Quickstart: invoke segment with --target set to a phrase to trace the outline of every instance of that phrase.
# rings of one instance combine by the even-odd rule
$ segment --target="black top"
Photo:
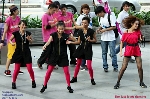
[[[29,42],[26,38],[28,36],[32,35],[31,34],[31,32],[25,31],[24,35],[22,36],[19,31],[14,32],[12,33],[14,36],[16,43],[16,49],[22,50],[22,48],[25,49],[29,49]],[[22,45],[23,43],[23,47]],[[25,36],[26,36],[26,37],[25,37]]]
[[[68,34],[64,33],[62,33],[62,37],[60,38],[58,38],[58,35],[56,31],[55,33],[51,34],[51,35],[53,39],[52,43],[53,41],[53,51],[51,56],[50,57],[48,64],[52,66],[56,66],[58,63],[58,66],[62,67],[70,65],[69,64],[67,52],[67,46],[66,41],[68,40],[69,36]]]
[[[88,28],[86,35],[84,32],[83,34],[83,30],[79,30],[78,35],[79,33],[81,43],[80,44],[76,50],[74,54],[74,57],[88,60],[92,60],[92,54],[93,56],[92,47],[92,42],[90,42],[87,40],[85,39],[88,38],[90,35],[90,39],[93,40],[93,36],[95,31],[92,29]]]
[[[26,38],[26,37],[31,35],[31,32],[26,31],[23,36],[21,35],[19,31],[17,31],[11,34],[15,35],[14,36],[14,38],[16,42],[16,48],[14,53],[12,57],[12,62],[15,63],[22,63],[24,60],[24,63],[32,63],[31,50],[30,52],[29,46],[29,42]]]

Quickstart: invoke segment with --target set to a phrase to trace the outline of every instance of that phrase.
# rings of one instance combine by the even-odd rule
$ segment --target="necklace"
[[[20,35],[22,39],[22,43],[26,43],[26,32],[24,32],[25,37],[23,39],[23,36],[20,31]]]

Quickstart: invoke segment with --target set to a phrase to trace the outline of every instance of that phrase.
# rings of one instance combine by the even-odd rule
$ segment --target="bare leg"
[[[10,62],[11,64],[11,59],[8,59],[7,57],[6,66],[6,70],[9,70]]]

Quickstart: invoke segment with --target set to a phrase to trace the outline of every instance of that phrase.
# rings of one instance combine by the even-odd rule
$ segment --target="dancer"
[[[65,24],[66,29],[65,27],[65,33],[69,34],[73,32],[72,30],[74,29],[73,24],[76,24],[74,19],[73,18],[73,14],[69,12],[67,12],[67,6],[65,4],[61,4],[60,7],[61,13],[63,14],[60,14],[60,16],[58,18],[59,21],[63,21]],[[76,60],[74,56],[73,58],[73,53],[75,52],[76,48],[77,47],[73,44],[68,44],[68,45],[70,52],[70,66],[75,66],[76,64]]]
[[[128,10],[129,12],[130,8],[130,3],[127,1],[126,1],[122,3],[122,6],[120,10],[121,11],[118,15],[117,22],[119,26],[118,26],[120,30],[121,33],[119,34],[120,36],[120,40],[122,36],[122,35],[126,29],[125,28],[122,22],[123,20],[124,19],[129,16]],[[117,51],[115,51],[117,55],[120,51],[120,46],[121,45],[117,46],[115,50]],[[135,62],[134,58],[133,60],[131,56],[130,62],[133,63]],[[122,47],[124,48],[126,45],[126,43],[124,42]],[[110,57],[112,57],[111,54],[110,55],[109,53]]]
[[[59,21],[61,22],[58,22],[57,27],[57,32],[56,32],[52,34],[51,35],[47,43],[43,46],[43,49],[44,51],[51,42],[53,40],[54,45],[53,48],[54,49],[50,57],[49,61],[48,65],[49,64],[48,70],[47,70],[45,78],[44,84],[40,92],[42,93],[46,90],[44,89],[47,89],[47,83],[54,68],[58,63],[58,66],[63,67],[64,73],[66,77],[66,81],[68,86],[67,88],[71,94],[72,92],[73,94],[73,90],[70,85],[70,76],[69,69],[68,64],[69,66],[67,51],[67,46],[66,42],[69,38],[70,39],[74,41],[76,41],[76,40],[71,33],[71,35],[69,35],[65,33],[64,34],[65,26],[65,25],[63,21]]]
[[[95,12],[90,12],[90,8],[88,4],[84,4],[81,6],[80,15],[77,19],[76,24],[77,25],[79,26],[76,26],[76,29],[82,29],[83,28],[82,25],[82,21],[83,17],[89,17],[90,19],[89,28],[93,29],[92,28],[93,24],[92,26],[92,18],[95,17],[96,17]],[[88,69],[86,65],[86,60],[84,59],[82,59],[81,67],[81,71],[89,70]]]
[[[15,63],[14,73],[13,74],[12,85],[12,89],[16,89],[16,81],[20,68],[22,61],[24,61],[27,67],[27,69],[29,73],[32,80],[32,88],[36,88],[36,85],[34,76],[34,72],[32,68],[32,63],[31,52],[29,47],[29,43],[32,43],[31,33],[27,31],[25,31],[25,27],[27,26],[25,21],[22,20],[19,24],[20,30],[12,33],[13,35],[11,36],[9,41],[12,46],[16,45],[16,48],[14,53],[12,57],[12,63]],[[12,40],[15,39],[16,41],[16,43],[13,43]]]
[[[74,76],[70,82],[72,83],[77,82],[77,77],[80,67],[82,60],[83,59],[85,59],[87,61],[87,65],[89,72],[91,80],[91,84],[94,85],[96,84],[93,77],[92,61],[93,52],[92,51],[92,43],[94,43],[98,40],[96,40],[96,35],[93,29],[89,28],[88,27],[90,23],[90,18],[86,17],[85,16],[82,20],[82,23],[83,29],[78,31],[79,37],[78,36],[78,41],[74,42],[68,42],[68,44],[80,44],[76,50],[74,54],[74,57],[78,58],[77,59],[77,64],[75,68],[74,75]]]
[[[53,4],[50,4],[47,11],[42,17],[42,32],[44,45],[48,40],[49,39],[49,35],[53,33],[54,31],[55,33],[55,27],[57,24],[58,23],[53,21],[54,19],[53,15],[55,12],[57,8],[57,5],[56,5],[52,3]],[[43,65],[47,58],[48,59],[50,57],[52,50],[53,43],[52,43],[48,45],[46,50],[43,51],[40,57],[37,62],[39,68],[42,69],[43,69],[42,65],[42,63]]]
[[[127,67],[129,61],[132,55],[133,56],[134,56],[136,60],[138,70],[140,81],[140,85],[142,88],[146,88],[148,87],[144,84],[143,79],[143,73],[142,64],[141,53],[140,48],[138,44],[138,41],[139,39],[142,40],[141,32],[140,31],[141,25],[143,25],[143,22],[139,19],[134,16],[129,16],[129,17],[124,19],[123,23],[124,25],[127,29],[124,33],[123,33],[121,42],[120,47],[120,54],[121,58],[123,56],[122,53],[122,47],[124,42],[128,43],[127,44],[127,46],[125,48],[124,57],[123,61],[122,66],[119,73],[118,78],[117,84],[114,87],[114,89],[118,89],[120,86],[120,81]]]
[[[9,17],[6,19],[4,27],[4,32],[2,38],[1,37],[0,50],[3,46],[4,40],[7,34],[7,38],[8,44],[7,43],[8,48],[7,57],[6,65],[6,69],[4,73],[5,76],[11,76],[11,70],[10,72],[9,67],[11,62],[12,56],[14,52],[16,47],[15,44],[13,47],[9,42],[9,40],[13,32],[17,31],[19,30],[18,25],[20,21],[20,17],[18,16],[19,12],[17,6],[13,5],[9,7],[10,11],[11,12]],[[23,72],[21,71],[19,71],[19,74],[23,74]],[[15,42],[15,40],[12,41]]]

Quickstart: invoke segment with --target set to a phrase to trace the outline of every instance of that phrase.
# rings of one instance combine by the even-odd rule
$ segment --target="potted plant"
[[[148,41],[150,41],[150,11],[146,12],[143,11],[139,13],[135,13],[135,16],[143,20],[144,20],[145,24],[146,25],[142,26],[141,30],[143,35],[145,36],[145,40]]]
[[[22,18],[23,21],[24,19],[27,23],[27,30],[31,32],[32,33],[33,43],[31,44],[43,44],[42,35],[42,20],[38,18],[38,16],[34,18],[31,18],[29,14],[28,16]]]

